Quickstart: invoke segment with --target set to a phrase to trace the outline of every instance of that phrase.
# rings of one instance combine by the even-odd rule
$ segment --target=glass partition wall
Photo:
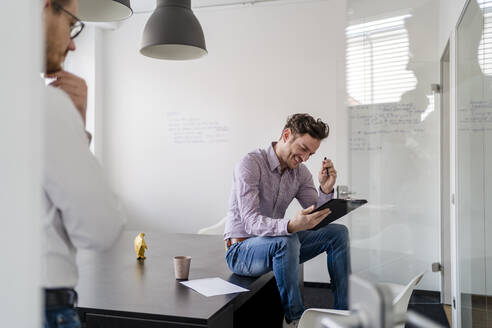
[[[440,119],[439,98],[432,90],[432,84],[439,83],[439,59],[437,55],[438,2],[433,0],[391,1],[347,0],[346,69],[345,75],[347,96],[346,116],[342,120],[337,120],[338,130],[344,123],[347,130],[347,139],[337,138],[339,149],[347,149],[347,167],[340,171],[341,178],[339,183],[346,183],[354,193],[352,197],[368,199],[368,204],[352,214],[346,221],[351,233],[352,259],[353,272],[371,281],[405,284],[421,272],[426,272],[418,288],[438,292],[440,288],[440,274],[431,272],[431,263],[440,261]]]
[[[491,174],[492,162],[492,0],[470,0],[457,27],[456,46],[457,113],[457,208],[458,270],[461,305],[461,327],[492,327],[492,237],[492,205],[492,178]]]

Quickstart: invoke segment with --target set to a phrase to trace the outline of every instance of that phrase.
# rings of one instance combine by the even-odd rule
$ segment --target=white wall
[[[344,31],[345,1],[308,1],[300,2],[195,10],[203,26],[210,54],[203,59],[189,62],[172,62],[149,59],[138,54],[143,27],[149,14],[136,14],[116,31],[95,31],[89,47],[96,45],[93,63],[97,68],[94,76],[96,112],[96,153],[105,166],[115,190],[119,192],[130,212],[130,227],[147,231],[194,232],[219,220],[227,209],[232,168],[239,158],[249,150],[260,147],[277,138],[286,116],[292,112],[308,111],[327,120],[332,128],[332,135],[321,147],[318,158],[311,159],[310,168],[315,172],[318,161],[326,154],[335,160],[341,173],[349,167],[347,148],[348,135],[344,102]],[[424,81],[438,82],[437,72],[441,44],[443,49],[449,32],[457,19],[462,1],[441,1],[433,41],[420,61],[432,66]],[[355,1],[360,18],[379,16],[429,4],[428,0],[414,2],[374,1]],[[418,249],[412,256],[430,254],[429,259],[417,259],[426,270],[438,253],[438,221],[423,230],[429,243],[413,240]],[[322,256],[306,266],[306,281],[328,281],[324,260]],[[423,288],[438,289],[436,274],[423,284]],[[390,280],[404,282],[407,278],[385,268],[390,272]],[[300,208],[296,201],[287,213],[291,215]],[[341,174],[338,183],[346,183],[348,178]],[[186,121],[190,131],[179,124]],[[348,9],[353,16],[353,8]]]
[[[336,51],[343,51],[343,45],[332,46],[337,32],[343,31],[343,9],[328,2],[279,5],[259,5],[237,8],[195,11],[206,34],[209,55],[203,59],[187,62],[158,61],[141,56],[138,52],[142,29],[149,15],[135,15],[117,31],[105,33],[105,60],[104,149],[103,160],[115,186],[129,206],[131,217],[130,226],[168,231],[195,231],[219,220],[226,213],[233,165],[247,152],[277,139],[288,114],[306,110],[334,125],[337,95],[335,91]],[[171,131],[180,119],[195,119],[194,129],[220,137],[218,141],[204,137],[201,143],[177,139],[184,134],[183,129]],[[333,136],[322,147],[318,160],[325,154],[333,155],[335,140]],[[326,13],[330,10],[339,12],[338,20],[325,20]]]
[[[3,45],[0,63],[1,67],[0,88],[0,149],[2,149],[2,159],[0,163],[0,179],[1,183],[0,198],[2,229],[2,260],[0,267],[0,315],[2,327],[41,327],[40,277],[40,160],[39,156],[40,144],[40,115],[43,111],[41,94],[42,82],[40,77],[41,39],[40,25],[41,11],[40,2],[26,1],[11,1],[4,3],[0,14],[0,39]]]
[[[227,210],[233,167],[242,156],[255,148],[267,146],[270,141],[277,140],[288,115],[297,112],[309,112],[331,124],[332,134],[308,165],[315,173],[323,156],[328,156],[336,160],[336,112],[343,104],[344,95],[336,83],[338,74],[343,79],[344,33],[345,2],[332,0],[195,10],[204,30],[210,55],[200,60],[185,62],[160,61],[144,57],[138,53],[142,31],[149,14],[136,14],[116,31],[105,31],[102,36],[104,89],[103,118],[103,127],[102,144],[103,154],[101,158],[113,185],[127,206],[130,218],[128,227],[144,231],[193,232],[216,222],[224,216]],[[319,276],[326,277],[326,265],[321,257],[320,262],[324,272],[306,270],[306,280],[319,280]],[[300,208],[296,201],[288,215],[292,215]],[[185,119],[190,130],[179,126]]]
[[[94,26],[90,25],[84,28],[84,30],[74,41],[76,45],[76,52],[71,52],[69,53],[65,62],[64,69],[70,72],[74,72],[86,81],[88,89],[88,97],[86,117],[86,128],[94,137],[91,144],[91,147],[94,151],[94,146],[97,141],[95,139],[95,116],[96,94],[100,86],[96,78],[96,62],[98,58],[96,55],[96,36],[101,33],[99,29]]]

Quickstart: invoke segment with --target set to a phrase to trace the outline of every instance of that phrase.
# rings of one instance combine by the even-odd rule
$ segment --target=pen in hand
[[[326,168],[326,172],[327,176],[330,176],[328,168]],[[324,160],[327,160],[326,156],[325,158],[324,156]]]

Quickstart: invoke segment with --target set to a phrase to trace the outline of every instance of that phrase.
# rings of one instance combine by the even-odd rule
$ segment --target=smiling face
[[[276,145],[276,152],[280,162],[282,169],[288,168],[293,169],[299,166],[303,162],[307,161],[317,150],[320,146],[321,140],[315,138],[306,133],[301,135],[292,133],[290,129],[288,128],[283,131],[281,139]]]
[[[70,36],[70,27],[76,22],[74,18],[60,10],[58,10],[54,7],[52,0],[46,0],[45,3],[44,14],[46,49],[45,47],[46,73],[53,73],[62,70],[62,65],[69,51],[75,51],[75,45]],[[77,15],[78,7],[78,0],[72,0],[62,7],[73,15]]]

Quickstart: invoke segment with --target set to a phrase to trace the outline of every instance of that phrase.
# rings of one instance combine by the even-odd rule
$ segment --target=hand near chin
[[[54,73],[46,74],[46,77],[51,78],[55,78],[56,80],[49,84],[54,87],[59,88],[68,94],[72,101],[74,105],[80,114],[83,120],[85,126],[86,119],[87,101],[87,85],[85,81],[81,78],[67,71],[62,70]]]

